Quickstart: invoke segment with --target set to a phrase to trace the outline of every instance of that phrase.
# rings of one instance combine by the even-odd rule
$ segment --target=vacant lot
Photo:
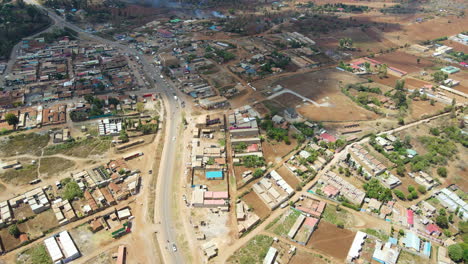
[[[345,260],[352,243],[354,239],[355,233],[352,231],[345,229],[341,229],[325,221],[321,221],[316,229],[312,235],[307,245],[309,247],[317,249],[333,257],[341,260]]]
[[[52,260],[50,257],[44,244],[41,243],[37,245],[22,252],[18,254],[17,260],[17,264],[52,264]]]
[[[88,224],[84,224],[74,229],[69,230],[70,234],[73,238],[77,246],[82,254],[86,255],[90,254],[96,250],[96,248],[102,247],[108,244],[113,240],[109,231],[103,230],[96,233],[90,232]]]
[[[272,85],[273,87],[279,84],[298,93],[315,101],[318,101],[324,97],[337,92],[340,92],[340,86],[352,83],[362,82],[363,80],[355,75],[334,69],[327,69],[318,71],[295,75],[281,79]]]
[[[323,264],[329,263],[326,258],[321,255],[307,252],[300,250],[294,255],[294,256],[291,260],[290,264],[302,264],[306,263]]]
[[[72,168],[75,164],[76,163],[70,160],[58,157],[45,157],[47,158],[42,158],[40,161],[39,173],[43,176],[48,177],[62,173],[66,170]]]
[[[28,183],[38,177],[38,173],[37,170],[38,166],[37,165],[29,164],[23,164],[23,168],[18,170],[12,169],[7,169],[4,173],[0,174],[0,179],[4,182],[17,185],[20,185]]]
[[[251,192],[244,196],[242,198],[253,211],[256,214],[262,219],[269,215],[270,211],[268,207],[254,191],[251,191]]]
[[[5,137],[0,140],[0,156],[5,157],[10,157],[18,155],[27,154],[37,155],[40,154],[41,149],[48,145],[49,139],[49,135],[47,134],[42,135],[37,133],[28,133],[26,134],[21,134],[14,136]]]
[[[300,182],[298,178],[287,168],[284,165],[277,169],[277,171],[288,184],[293,188],[294,188],[299,185]]]
[[[291,228],[294,224],[301,212],[290,209],[290,210],[280,216],[278,220],[275,220],[276,224],[275,224],[268,230],[272,231],[275,235],[286,237]]]
[[[407,72],[408,73],[412,73],[423,70],[425,68],[435,66],[432,62],[424,58],[420,58],[419,64],[417,60],[419,58],[410,54],[399,51],[388,53],[376,57],[375,59],[383,63],[388,65],[389,67],[393,67]]]
[[[343,209],[339,211],[336,210],[336,206],[334,205],[328,204],[326,207],[322,216],[322,219],[334,225],[336,225],[342,223],[346,227],[352,226],[354,222],[353,217],[350,213]]]
[[[416,120],[423,119],[428,116],[431,115],[435,114],[444,109],[445,105],[441,103],[437,102],[433,105],[431,105],[429,100],[425,101],[420,100],[418,101],[412,101],[411,103],[410,110],[410,114],[409,118],[412,120]]]
[[[39,237],[42,233],[47,231],[60,225],[59,224],[54,213],[51,209],[39,214],[38,214],[32,219],[17,225],[21,231],[29,234],[30,238]]]
[[[292,137],[292,133],[289,133],[289,138],[291,142],[291,144],[287,145],[289,144],[284,143],[284,141],[278,142],[277,141],[268,139],[262,142],[262,147],[264,156],[267,163],[271,162],[275,163],[281,161],[281,159],[292,151],[297,145],[297,140]],[[264,134],[265,138],[267,138],[266,134],[265,136]]]
[[[263,235],[257,235],[247,243],[247,245],[237,251],[228,259],[228,263],[237,263],[244,264],[257,263],[261,263],[266,255],[270,246],[273,242],[273,238]]]
[[[111,146],[111,139],[103,137],[105,138],[93,138],[77,141],[59,144],[48,147],[44,149],[44,155],[64,154],[65,155],[79,157],[84,158],[89,157],[95,155],[101,155],[107,152]]]

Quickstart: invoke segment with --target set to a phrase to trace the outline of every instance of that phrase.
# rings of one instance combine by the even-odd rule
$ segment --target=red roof
[[[437,226],[438,225],[433,224],[429,224],[428,226],[427,224],[426,231],[430,234],[436,233],[439,234],[443,231]]]
[[[259,149],[258,144],[251,144],[251,145],[247,147],[247,152],[257,152]]]
[[[321,138],[326,141],[331,142],[335,142],[336,140],[337,139],[333,136],[327,133],[324,133],[320,135]]]
[[[304,225],[308,226],[312,228],[314,228],[318,222],[318,219],[310,217],[307,217],[304,223]]]
[[[328,185],[324,187],[322,191],[326,194],[324,195],[331,196],[336,196],[338,194],[339,190],[335,187],[331,185]]]
[[[407,212],[407,223],[411,225],[415,224],[414,223],[414,212],[412,210],[408,209]]]

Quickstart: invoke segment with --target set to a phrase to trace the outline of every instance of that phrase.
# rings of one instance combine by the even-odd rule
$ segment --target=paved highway
[[[156,201],[155,205],[157,221],[161,222],[162,229],[158,233],[158,238],[165,263],[184,263],[183,255],[178,250],[173,252],[172,244],[176,242],[177,235],[174,225],[172,207],[172,185],[174,177],[174,170],[176,154],[175,150],[178,143],[178,138],[181,121],[181,114],[178,100],[173,96],[176,94],[172,87],[167,84],[160,76],[159,69],[150,63],[134,49],[116,42],[108,40],[92,34],[71,23],[67,22],[64,18],[58,15],[54,12],[40,5],[34,0],[29,0],[28,2],[47,12],[50,18],[53,19],[57,26],[65,26],[70,28],[92,40],[109,45],[127,54],[139,57],[139,62],[147,76],[151,78],[150,82],[154,83],[154,88],[147,91],[150,92],[159,92],[166,108],[166,118],[165,122],[166,136],[158,179],[158,184],[157,188],[161,191],[156,193]],[[175,140],[171,139],[175,136]]]

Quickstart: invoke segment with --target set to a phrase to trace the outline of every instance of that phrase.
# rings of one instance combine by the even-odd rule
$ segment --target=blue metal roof
[[[407,248],[412,248],[419,252],[420,248],[420,239],[415,233],[411,232],[407,232],[405,238],[404,236],[403,242]]]
[[[425,241],[424,246],[423,254],[429,257],[430,257],[431,251],[431,244],[430,242],[426,242]]]
[[[397,245],[398,243],[398,239],[393,237],[389,237],[388,243],[389,242],[393,245]]]

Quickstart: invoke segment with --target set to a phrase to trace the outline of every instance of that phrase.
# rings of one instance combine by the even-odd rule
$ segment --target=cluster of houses
[[[444,188],[437,193],[435,197],[439,200],[441,204],[451,212],[455,212],[458,209],[462,219],[464,220],[468,219],[468,204],[462,199],[454,192],[448,188]]]
[[[216,207],[225,211],[229,210],[229,206],[228,202],[229,196],[227,188],[224,188],[226,179],[225,175],[227,171],[225,145],[220,143],[224,138],[224,130],[225,124],[223,115],[216,116],[210,115],[200,117],[193,131],[193,135],[192,142],[190,146],[191,154],[191,178],[192,194],[191,205],[194,207],[204,207],[211,208]],[[217,191],[210,190],[215,188]]]
[[[241,234],[249,230],[259,222],[260,220],[259,216],[249,209],[249,207],[244,201],[240,200],[239,201],[236,205],[236,213],[238,230],[239,234]]]
[[[13,114],[17,117],[19,122],[16,126],[17,129],[27,129],[50,125],[55,125],[62,124],[66,123],[67,119],[67,104],[58,104],[47,107],[41,106],[33,106],[16,110],[12,110],[0,112],[0,129],[12,130],[14,126],[9,124],[5,118],[7,114]]]
[[[269,208],[273,210],[286,201],[294,194],[294,189],[284,180],[280,174],[273,170],[266,176],[252,186],[253,190]]]
[[[288,168],[297,176],[300,174],[307,172],[311,169],[316,172],[323,169],[327,162],[333,158],[334,153],[328,149],[323,148],[311,141],[304,149],[298,151],[295,155],[291,157],[285,165]],[[317,157],[313,160],[309,160],[312,155],[311,152],[317,153]]]
[[[76,182],[78,186],[83,192],[85,198],[77,202],[60,198],[59,193],[55,195],[52,191],[52,186],[40,187],[35,188],[11,199],[0,202],[0,225],[5,226],[13,223],[19,220],[14,218],[16,210],[23,212],[27,205],[34,214],[39,214],[51,209],[55,216],[57,225],[64,225],[85,216],[93,214],[126,199],[132,195],[136,195],[139,191],[140,179],[138,172],[129,170],[124,160],[113,160],[107,164],[101,173],[94,171],[89,172],[85,170],[71,175],[71,180]],[[108,178],[103,178],[100,173],[110,174]],[[62,188],[62,184],[57,182],[57,191]]]
[[[48,43],[42,38],[37,38],[33,40],[24,40],[21,44],[21,52],[10,73],[5,76],[7,86],[14,86],[19,91],[16,95],[5,93],[0,98],[9,98],[13,96],[18,99],[0,104],[3,107],[10,107],[14,104],[40,104],[50,101],[60,100],[99,92],[112,90],[116,91],[134,88],[135,81],[128,65],[127,58],[109,46],[103,45],[82,44],[77,41],[65,37],[53,43]]]
[[[364,192],[339,176],[335,173],[331,171],[327,171],[320,179],[317,183],[323,187],[317,189],[316,192],[321,194],[329,198],[335,198],[339,195],[341,195],[347,199],[351,202],[360,205],[364,200],[365,196],[365,192]]]
[[[302,245],[306,245],[317,226],[320,220],[320,218],[325,209],[326,202],[314,199],[306,195],[307,196],[302,196],[300,200],[294,204],[294,208],[290,210],[296,210],[301,213],[291,228],[288,233],[288,237],[293,241]]]

